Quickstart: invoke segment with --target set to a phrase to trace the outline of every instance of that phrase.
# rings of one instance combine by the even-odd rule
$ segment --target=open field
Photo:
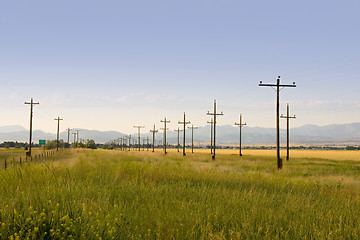
[[[360,222],[360,163],[359,152],[347,151],[291,151],[291,160],[285,163],[282,171],[276,169],[275,151],[265,150],[243,150],[244,157],[240,158],[236,150],[218,150],[217,161],[211,161],[209,151],[191,154],[188,149],[186,158],[173,149],[165,157],[159,150],[154,153],[145,151],[124,152],[117,150],[68,150],[57,153],[48,158],[0,171],[0,239],[204,239],[359,239],[358,227]]]

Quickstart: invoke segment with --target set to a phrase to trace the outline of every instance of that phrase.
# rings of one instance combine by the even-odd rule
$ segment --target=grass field
[[[165,156],[160,152],[123,152],[116,150],[69,150],[60,152],[47,158],[0,171],[0,239],[257,239],[359,239],[360,209],[360,153],[355,151],[291,151],[291,158],[289,162],[284,162],[284,168],[279,172],[276,167],[275,152],[266,150],[243,150],[244,156],[240,158],[236,150],[218,151],[217,160],[212,162],[209,152],[188,153],[185,157],[173,150]]]

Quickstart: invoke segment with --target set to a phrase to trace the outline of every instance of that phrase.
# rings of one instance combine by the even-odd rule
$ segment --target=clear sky
[[[32,97],[39,102],[34,111],[34,128],[56,133],[56,116],[63,117],[62,127],[120,131],[126,133],[136,132],[132,125],[146,125],[146,132],[155,124],[160,128],[160,120],[166,116],[171,122],[170,127],[175,129],[186,111],[189,120],[198,126],[204,126],[209,118],[206,114],[208,110],[212,111],[213,99],[217,100],[219,110],[225,114],[217,120],[219,125],[234,124],[241,112],[248,126],[275,127],[275,91],[268,87],[258,87],[259,80],[265,83],[275,83],[279,74],[284,85],[296,82],[297,88],[288,88],[281,91],[281,113],[286,113],[286,103],[290,103],[290,112],[298,117],[290,123],[294,127],[309,124],[324,125],[328,124],[360,122],[360,102],[359,98],[360,82],[360,4],[358,0],[340,1],[336,0],[298,1],[245,1],[185,0],[179,1],[157,0],[115,1],[71,0],[53,1],[43,0],[19,1],[0,1],[0,126],[11,125],[29,126],[29,106],[23,104]],[[284,119],[281,126],[285,127]]]

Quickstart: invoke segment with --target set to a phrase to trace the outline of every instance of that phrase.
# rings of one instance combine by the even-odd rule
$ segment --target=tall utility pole
[[[155,135],[157,131],[158,133],[158,130],[156,130],[155,125],[155,123],[152,131],[151,129],[150,132],[152,132],[153,137],[152,140],[152,152],[154,152],[155,139]]]
[[[235,125],[239,126],[240,131],[239,144],[239,150],[240,148],[239,153],[239,155],[242,156],[241,149],[242,148],[241,143],[242,143],[241,138],[242,126],[248,125],[245,123],[247,122],[243,123],[242,122],[242,116],[240,113],[239,123],[236,123],[235,121]]]
[[[32,139],[32,126],[33,110],[33,105],[37,105],[40,103],[38,102],[33,102],[33,98],[32,97],[30,102],[26,102],[23,104],[27,104],[30,105],[30,128],[29,145],[29,149],[27,153],[26,154],[31,157],[31,153]]]
[[[140,130],[141,128],[145,128],[145,126],[133,126],[134,128],[138,128],[138,151],[140,151]]]
[[[147,145],[147,152],[149,149],[149,137],[146,137]]]
[[[289,104],[287,104],[287,115],[285,116],[281,115],[280,118],[286,118],[287,120],[287,155],[286,160],[289,161],[289,119],[294,119],[296,118],[295,114],[294,116],[290,116],[289,113]]]
[[[180,143],[179,138],[179,133],[184,130],[180,130],[179,126],[178,129],[173,130],[177,132],[177,151],[179,152]]]
[[[192,130],[192,154],[194,151],[194,140],[193,142],[194,138],[193,135],[194,137],[194,129],[198,129],[198,127],[194,127],[192,123],[192,126],[187,128],[191,128]]]
[[[178,121],[178,124],[183,124],[183,135],[184,133],[183,138],[183,156],[187,155],[186,154],[185,149],[186,148],[185,141],[186,143],[185,139],[186,125],[191,123],[189,120],[187,123],[186,119],[185,121],[186,115],[184,111],[184,120],[181,122],[182,121]]]
[[[216,117],[224,114],[222,113],[224,112],[218,113],[216,111],[216,100],[214,100],[214,107],[213,111],[215,112],[211,113],[208,110],[207,115],[209,115],[214,116],[213,127],[213,152],[212,159],[215,160],[215,155],[216,151],[215,153],[216,147]]]
[[[58,152],[59,144],[59,124],[61,120],[62,120],[64,119],[60,119],[59,115],[58,118],[53,119],[56,120],[58,122],[57,125],[57,150]]]
[[[69,143],[70,137],[70,133],[71,129],[69,128],[66,129],[68,133],[67,138],[67,142],[69,145],[70,141]]]
[[[163,130],[164,130],[164,138],[163,142],[164,150],[165,154],[167,154],[166,147],[167,144],[166,139],[166,131],[168,130],[166,126],[166,123],[170,123],[170,120],[166,120],[166,116],[164,119],[164,120],[159,121],[164,123],[164,128],[160,128]]]
[[[286,87],[296,87],[295,83],[294,81],[292,85],[286,85],[280,84],[280,76],[278,76],[276,84],[263,84],[262,81],[260,81],[259,86],[268,86],[272,87],[276,92],[277,94],[276,113],[276,122],[277,140],[277,165],[278,169],[281,169],[283,165],[282,160],[280,157],[280,131],[279,120],[280,116],[279,111],[279,94],[280,90],[281,90]],[[274,88],[275,86],[276,88],[275,90]]]
[[[211,142],[211,154],[213,154],[213,118],[211,118],[211,121],[208,121],[206,122],[210,124],[210,132],[211,138],[210,136]]]

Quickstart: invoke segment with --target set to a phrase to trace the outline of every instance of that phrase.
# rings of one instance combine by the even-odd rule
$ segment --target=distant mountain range
[[[360,144],[360,123],[352,123],[350,124],[336,124],[323,126],[309,125],[305,125],[301,127],[293,128],[290,131],[291,142],[295,144],[319,144],[323,143],[334,144],[342,144],[349,143]],[[275,128],[270,128],[252,127],[244,126],[242,129],[242,141],[244,145],[249,144],[275,144],[276,140],[275,136],[276,132]],[[82,129],[78,129],[79,133],[80,139],[92,139],[98,143],[103,143],[118,139],[126,135],[115,131],[102,131]],[[11,141],[28,142],[29,134],[29,130],[19,126],[2,126],[0,129],[0,142],[7,141]],[[223,125],[217,126],[216,133],[217,144],[238,144],[239,138],[239,128],[231,125]],[[194,141],[196,145],[201,144],[205,144],[210,142],[210,126],[204,126],[194,130]],[[37,142],[41,139],[48,140],[52,140],[56,138],[56,134],[46,133],[40,130],[33,130],[33,142]],[[167,140],[169,144],[177,144],[177,132],[173,131],[167,131]],[[152,138],[152,134],[144,130],[140,137],[145,138],[149,137],[149,143]],[[191,138],[191,129],[186,129],[186,142],[190,144]],[[281,128],[281,142],[285,144],[286,138],[286,130]],[[163,132],[156,133],[157,145],[162,141]],[[67,132],[60,132],[60,138],[67,142]],[[182,142],[183,133],[180,131],[180,141]],[[132,138],[137,138],[137,133],[133,133]],[[70,142],[74,141],[72,133],[70,137]]]

